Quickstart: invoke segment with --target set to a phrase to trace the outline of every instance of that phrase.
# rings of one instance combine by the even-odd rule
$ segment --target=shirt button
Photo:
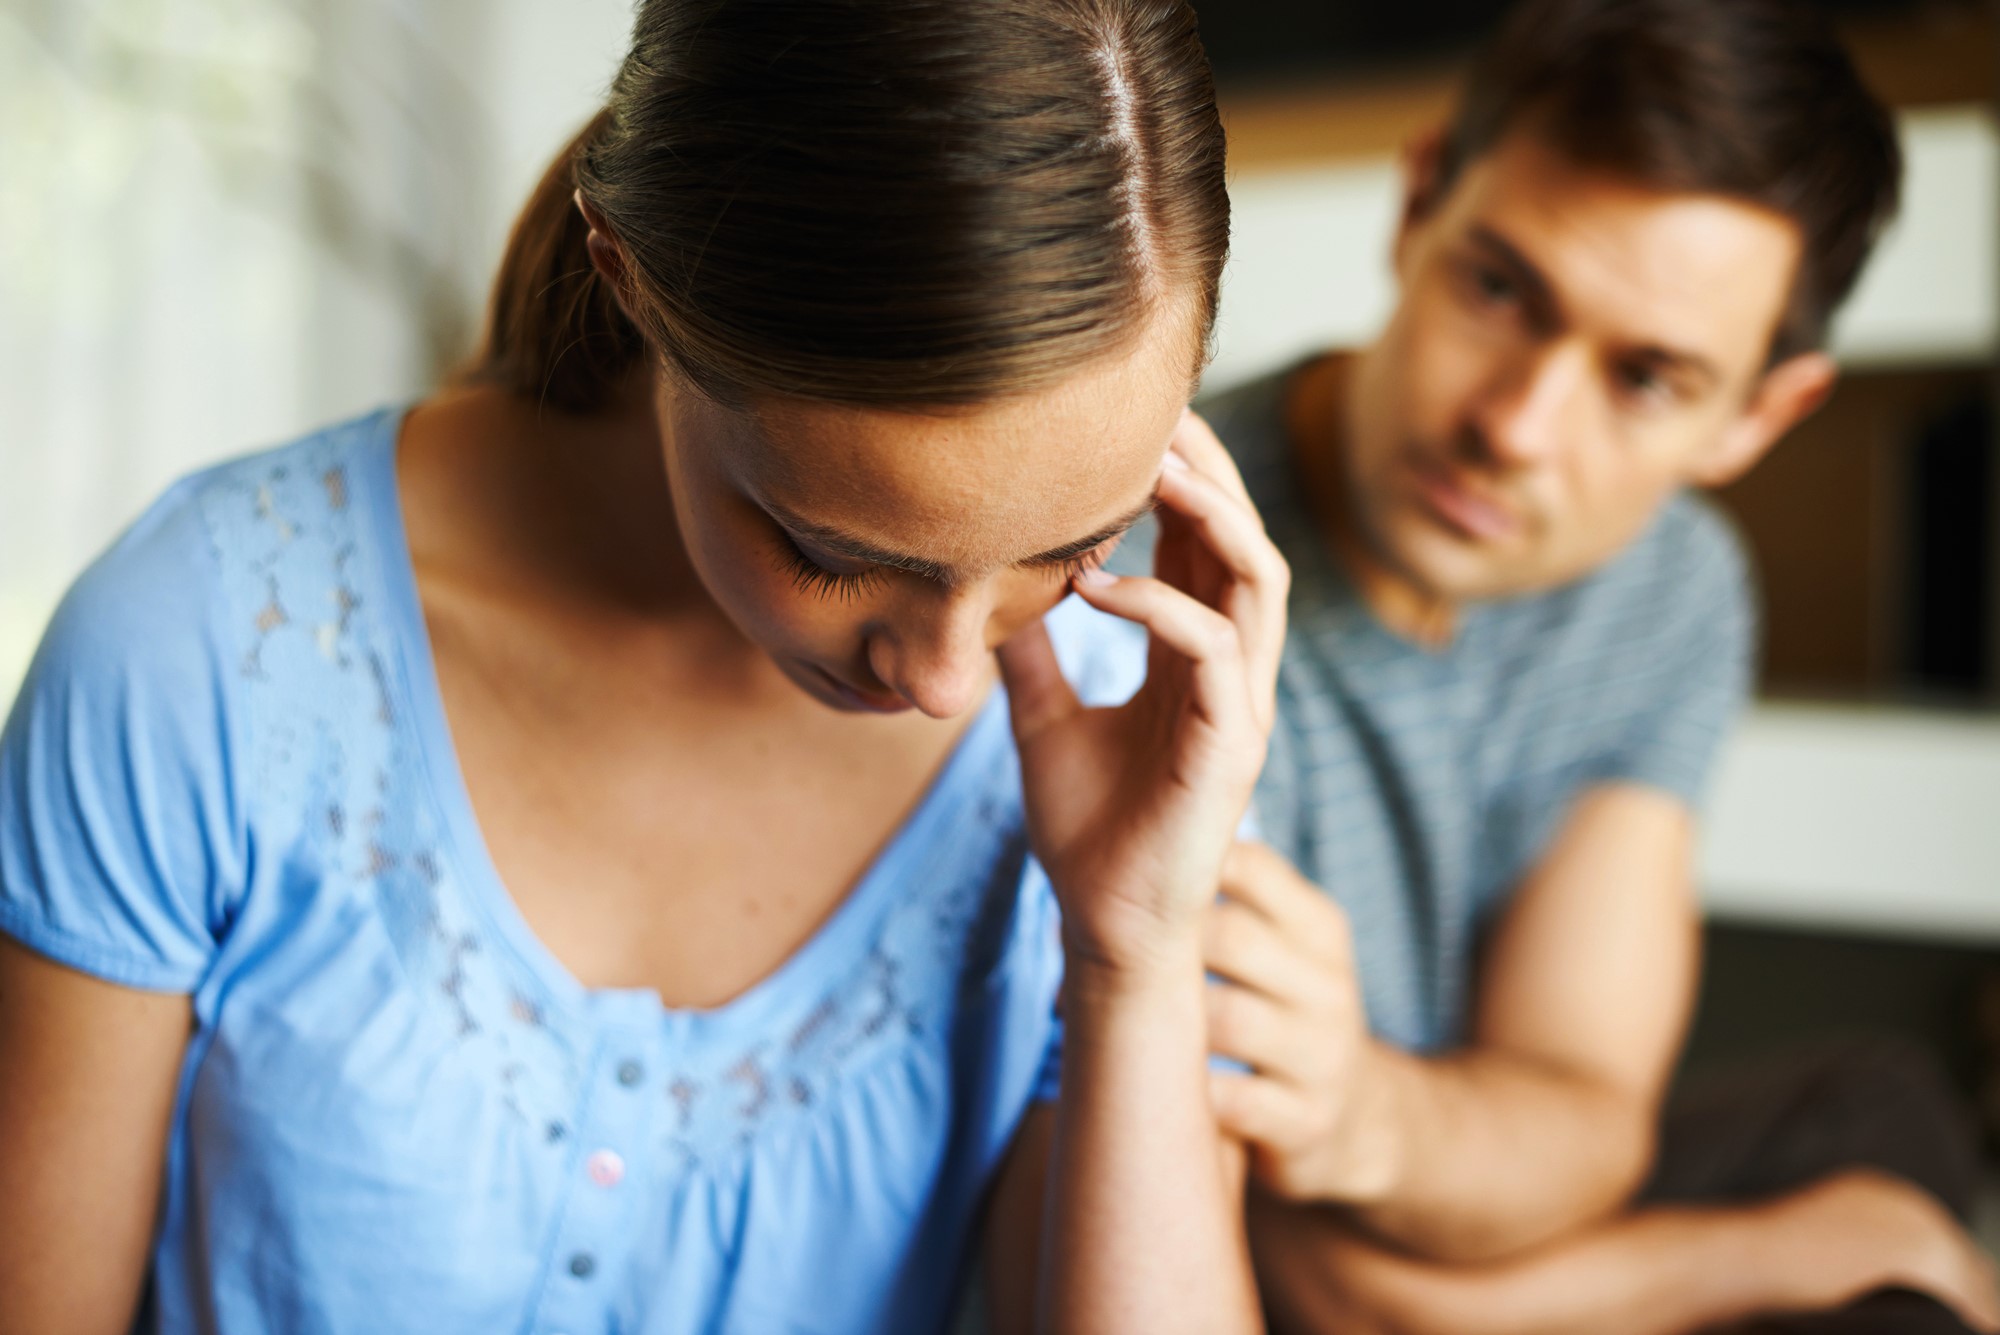
[[[586,1167],[590,1179],[598,1186],[604,1188],[615,1187],[622,1179],[625,1173],[625,1163],[618,1153],[609,1149],[601,1149],[588,1156]]]
[[[573,1255],[570,1259],[568,1265],[569,1272],[578,1279],[587,1279],[594,1273],[595,1267],[594,1257],[586,1252],[580,1252]]]
[[[644,1077],[644,1068],[638,1061],[626,1060],[619,1065],[616,1072],[616,1078],[621,1085],[628,1088],[638,1085]]]

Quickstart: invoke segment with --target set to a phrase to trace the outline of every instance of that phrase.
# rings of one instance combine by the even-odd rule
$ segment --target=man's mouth
[[[1482,542],[1496,541],[1511,536],[1521,528],[1521,522],[1511,510],[1466,486],[1452,470],[1416,457],[1409,465],[1419,498],[1430,512],[1447,526],[1465,537]]]

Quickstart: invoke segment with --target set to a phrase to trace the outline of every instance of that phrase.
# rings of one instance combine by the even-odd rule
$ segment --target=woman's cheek
[[[815,618],[810,596],[802,592],[770,551],[768,540],[748,531],[743,523],[706,523],[682,525],[697,571],[712,600],[747,637],[768,651],[795,653],[814,640]]]

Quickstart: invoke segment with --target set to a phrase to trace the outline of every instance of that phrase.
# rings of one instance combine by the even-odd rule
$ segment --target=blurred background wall
[[[44,620],[74,573],[175,476],[203,463],[292,437],[310,426],[423,392],[470,345],[488,281],[515,210],[555,149],[597,106],[628,31],[625,0],[0,0],[0,702],[10,699]]]
[[[469,345],[507,224],[550,155],[596,106],[626,37],[627,0],[0,0],[0,706],[10,698],[49,610],[81,566],[178,473],[427,388]],[[1731,748],[1712,804],[1703,872],[1713,962],[1691,1061],[1717,1060],[1817,1029],[1886,1026],[1925,1037],[2000,1118],[2000,711],[2000,470],[1993,466],[1994,359],[2000,340],[2000,134],[1996,134],[1994,7],[1981,0],[1829,0],[1872,83],[1897,106],[1911,165],[1907,207],[1837,332],[1848,377],[1831,407],[1726,496],[1762,570],[1768,627],[1762,701]],[[1386,262],[1401,142],[1444,116],[1465,52],[1494,22],[1505,0],[1195,0],[1218,71],[1231,138],[1237,228],[1212,387],[1315,347],[1366,339],[1393,299]]]

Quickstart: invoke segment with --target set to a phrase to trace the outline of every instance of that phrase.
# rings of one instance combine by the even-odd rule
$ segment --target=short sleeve
[[[230,779],[238,728],[214,605],[221,596],[213,551],[189,483],[172,490],[78,580],[55,613],[0,735],[0,929],[41,955],[112,982],[151,990],[190,991],[198,984],[215,950],[230,886],[241,883],[243,836]]]
[[[1697,807],[1723,741],[1748,698],[1755,669],[1756,613],[1749,570],[1739,540],[1726,522],[1706,505],[1683,498],[1674,516],[1680,527],[1664,566],[1674,576],[1672,595],[1658,610],[1650,635],[1660,655],[1647,676],[1650,696],[1601,768],[1600,780],[1637,783],[1663,790]]]

